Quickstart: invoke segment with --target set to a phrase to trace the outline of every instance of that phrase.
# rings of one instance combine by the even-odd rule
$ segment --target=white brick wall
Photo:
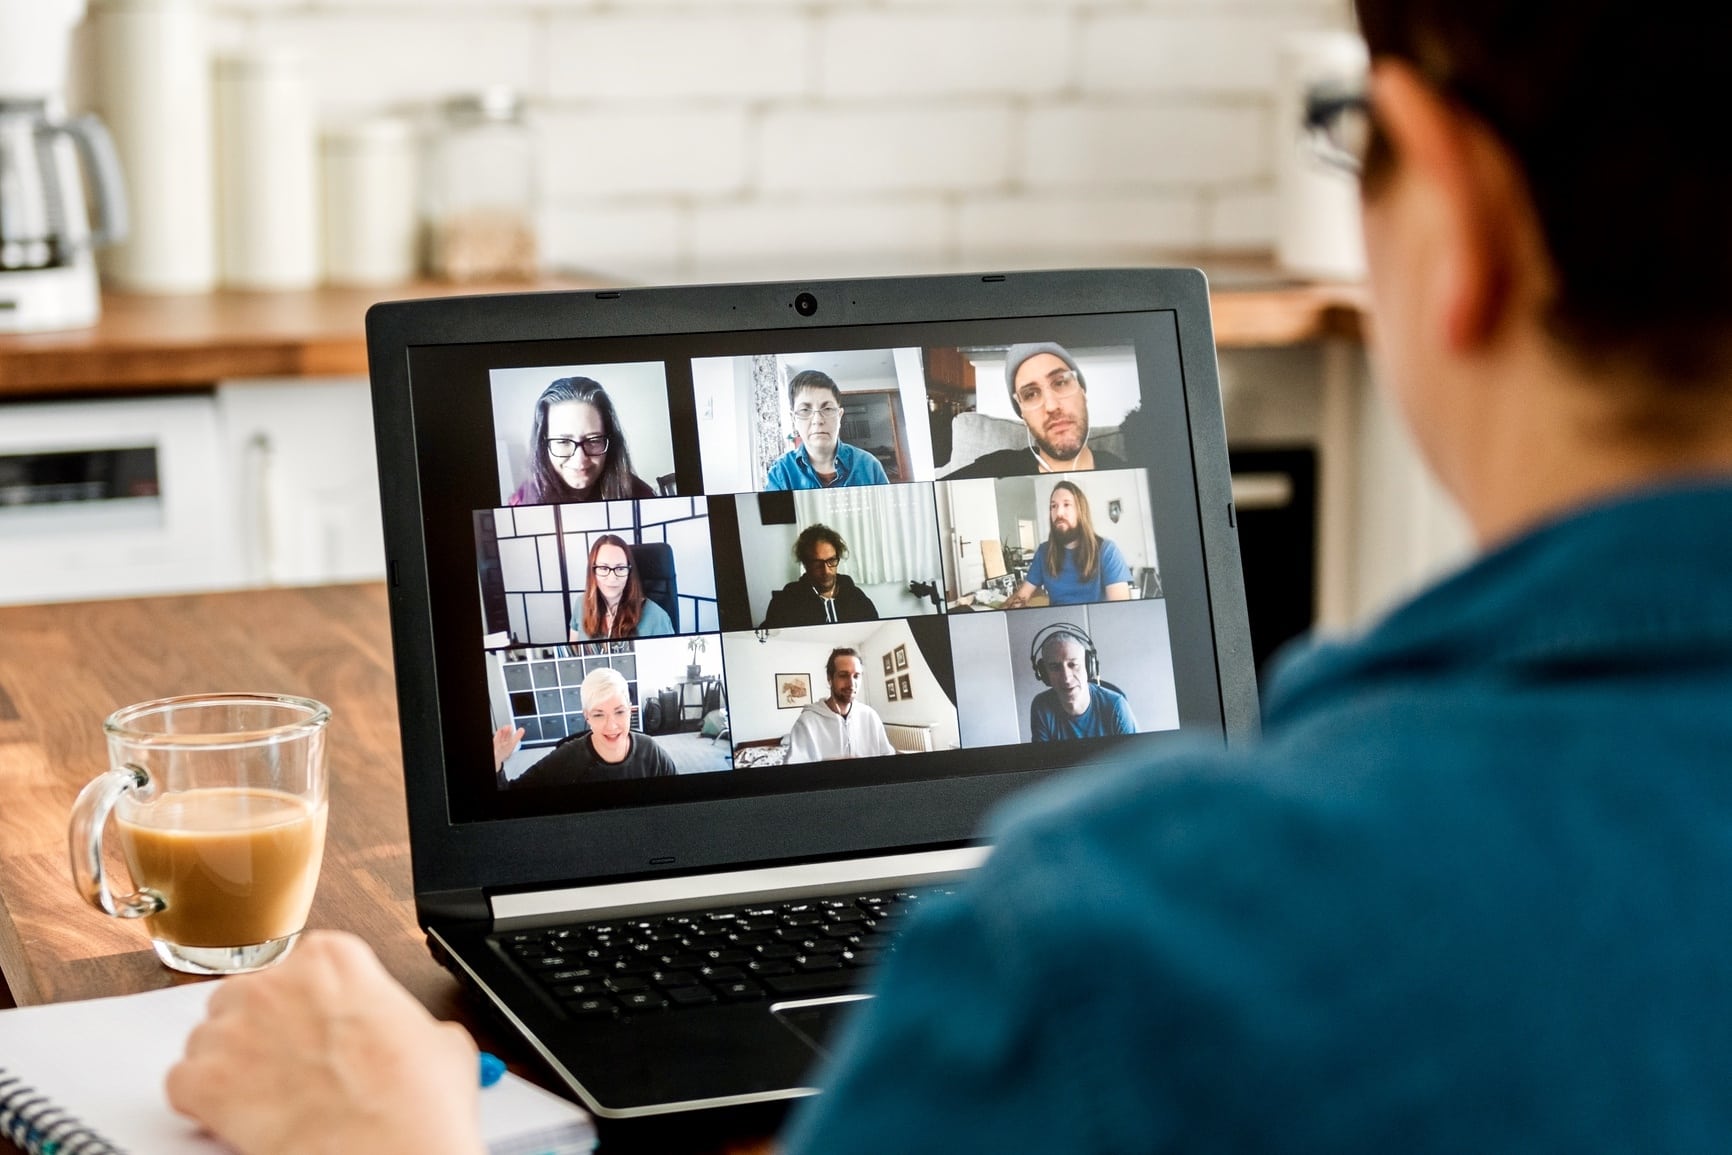
[[[1287,33],[1347,23],[1346,0],[210,0],[217,44],[284,43],[305,53],[322,115],[330,121],[377,110],[425,109],[441,97],[505,83],[527,94],[542,162],[539,220],[551,269],[594,269],[613,279],[705,279],[770,270],[784,275],[1156,259],[1164,249],[1268,247],[1274,236],[1272,125],[1276,52]]]

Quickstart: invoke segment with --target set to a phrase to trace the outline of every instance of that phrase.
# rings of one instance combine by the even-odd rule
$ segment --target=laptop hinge
[[[561,915],[608,917],[624,913],[647,913],[711,904],[816,892],[831,888],[869,887],[877,889],[937,882],[960,875],[984,862],[990,848],[984,845],[657,879],[497,895],[490,898],[494,918],[500,921]]]

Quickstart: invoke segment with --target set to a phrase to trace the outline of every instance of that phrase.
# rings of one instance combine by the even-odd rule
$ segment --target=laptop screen
[[[1046,317],[828,327],[793,321],[787,329],[415,345],[406,357],[449,821],[453,824],[1024,771],[1225,728],[1175,312],[1153,309]]]

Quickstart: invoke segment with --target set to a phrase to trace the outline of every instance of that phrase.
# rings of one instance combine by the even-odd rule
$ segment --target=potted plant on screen
[[[687,647],[691,654],[691,661],[687,668],[687,681],[694,682],[701,680],[702,674],[699,655],[707,651],[707,639],[701,635],[688,638]]]

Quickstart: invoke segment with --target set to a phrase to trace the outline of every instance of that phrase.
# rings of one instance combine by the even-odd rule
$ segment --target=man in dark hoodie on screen
[[[803,575],[772,594],[761,628],[775,628],[877,620],[879,615],[873,601],[847,576],[838,571],[847,554],[847,544],[836,531],[820,523],[814,523],[801,532],[792,551],[803,569]]]

